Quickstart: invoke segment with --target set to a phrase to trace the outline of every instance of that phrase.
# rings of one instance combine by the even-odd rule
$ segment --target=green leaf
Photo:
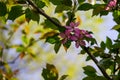
[[[69,40],[64,44],[63,45],[66,50],[70,47],[71,43],[71,41]]]
[[[112,46],[112,40],[108,37],[107,37],[106,42],[106,46],[109,50]]]
[[[108,0],[102,0],[106,3],[108,3]]]
[[[46,42],[48,42],[52,44],[54,44],[58,42],[59,40],[58,35],[53,35],[55,36],[51,36],[46,38]]]
[[[106,58],[111,58],[111,55],[106,53],[102,53],[99,55],[100,57],[105,59]]]
[[[113,13],[113,17],[116,18],[118,18],[120,15],[120,11],[119,10],[115,10]]]
[[[78,0],[79,5],[80,4],[84,2],[86,0]]]
[[[100,44],[101,47],[104,51],[106,47],[106,46],[104,42],[102,41]]]
[[[82,10],[86,11],[92,9],[93,7],[93,5],[88,3],[85,3],[81,5],[78,7],[78,10]]]
[[[24,0],[16,0],[16,3],[21,4],[26,4],[26,1]]]
[[[28,47],[29,46],[31,46],[35,43],[35,39],[34,38],[30,38],[29,43]]]
[[[51,64],[47,64],[45,69],[44,67],[42,71],[42,75],[44,79],[45,80],[57,80],[58,78],[58,72],[55,66]]]
[[[61,5],[61,3],[62,5],[61,0],[48,0],[55,5]]]
[[[85,54],[86,52],[82,49],[79,54]]]
[[[114,21],[118,24],[120,24],[120,11],[119,10],[115,10],[113,13],[113,17]]]
[[[75,15],[75,14],[70,11],[68,13],[67,11],[68,21],[67,20],[66,25],[68,25],[72,22],[74,22],[75,18],[74,19]]]
[[[120,42],[118,42],[114,44],[113,47],[114,48],[120,48]]]
[[[49,6],[50,5],[50,1],[48,0],[40,0],[46,4],[46,6]]]
[[[114,18],[113,20],[118,24],[120,24],[120,15],[118,18]]]
[[[85,38],[88,43],[89,41],[91,45],[97,44],[97,43],[96,39],[92,38],[86,38],[88,37]]]
[[[58,5],[55,10],[55,13],[62,13],[60,12],[71,10],[71,7],[67,6],[63,4],[62,5]]]
[[[101,4],[95,4],[94,7],[92,15],[93,16],[100,14],[103,10],[104,12],[105,5]]]
[[[101,76],[97,76],[96,75],[95,80],[107,80],[105,77]]]
[[[28,45],[28,39],[26,35],[23,35],[22,38],[23,44]]]
[[[120,32],[117,37],[119,40],[120,38]]]
[[[120,64],[120,57],[118,56],[115,57],[117,63]]]
[[[91,66],[89,65],[84,67],[83,66],[84,71],[89,71],[94,73],[95,72],[97,71]]]
[[[45,28],[52,28],[50,29],[58,30],[58,27],[52,23],[52,22],[47,19],[46,19],[44,23],[43,24]],[[54,21],[60,24],[59,20],[55,19],[57,18],[52,18]]]
[[[61,46],[61,42],[59,42],[55,44],[54,49],[57,54]]]
[[[37,0],[35,1],[36,5],[40,8],[43,8],[45,5],[45,3],[39,0]]]
[[[115,25],[112,29],[116,30],[120,29],[120,25]]]
[[[0,3],[0,16],[5,16],[7,12],[7,8],[5,3],[1,2]]]
[[[83,67],[84,71],[85,74],[89,76],[94,76],[92,77],[96,76],[96,71],[92,66],[88,65],[88,66]]]
[[[65,80],[68,76],[69,75],[62,75],[59,80]]]
[[[86,61],[92,60],[91,59],[91,57],[89,56],[87,56]]]
[[[17,6],[13,6],[10,11],[8,17],[8,19],[13,20],[14,20],[23,14],[22,6],[18,5]]]
[[[55,5],[63,5],[68,6],[72,6],[72,1],[70,0],[48,0]]]
[[[111,58],[107,58],[103,59],[99,62],[100,66],[102,66],[104,69],[108,69],[112,64],[113,66],[113,60],[112,62]]]
[[[19,52],[23,52],[25,49],[26,48],[22,45],[18,46],[20,47],[17,47],[16,51]]]
[[[109,12],[107,11],[101,11],[100,14],[100,16],[104,16],[108,15]]]
[[[38,13],[29,9],[28,7],[25,11],[25,15],[26,19],[36,21],[39,23],[40,17]]]
[[[67,6],[70,6],[71,8],[72,4],[72,0],[61,0],[61,3]]]
[[[97,76],[93,77],[90,76],[86,77],[82,80],[108,80],[102,76]]]
[[[43,8],[45,5],[45,3],[43,1],[39,0],[33,0],[35,3],[39,8]]]
[[[95,80],[95,78],[90,76],[83,78],[83,80]]]

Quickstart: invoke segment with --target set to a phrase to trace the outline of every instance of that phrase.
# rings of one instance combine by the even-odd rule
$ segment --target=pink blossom
[[[78,27],[79,23],[78,21],[77,23],[71,22],[69,26],[65,26],[66,29],[73,31],[77,28],[75,27]]]
[[[80,34],[79,35],[79,36],[74,35],[72,36],[71,37],[72,40],[76,42],[75,43],[76,48],[78,48],[80,46],[85,46],[86,45],[84,39],[84,35]]]
[[[60,33],[60,35],[63,39],[62,42],[64,45],[67,41],[68,40],[69,40],[71,35],[70,32],[72,31],[68,30],[65,30],[65,32]]]
[[[117,0],[110,0],[106,8],[104,9],[106,10],[110,10],[116,6],[117,2]]]
[[[79,46],[85,46],[86,45],[85,41],[82,40],[77,40],[79,41],[76,41],[75,45],[77,49]]]
[[[75,41],[75,45],[77,49],[79,46],[85,46],[86,45],[85,41],[85,37],[90,38],[92,38],[91,34],[87,31],[85,30],[81,30],[78,28],[76,27],[80,24],[77,22],[78,23],[71,22],[69,26],[65,26],[66,30],[65,31],[60,33],[61,38],[63,38],[62,41],[63,44],[65,44],[68,40],[73,41]]]
[[[82,30],[81,29],[82,34],[86,36],[84,37],[92,38],[92,35],[87,32],[88,31]]]

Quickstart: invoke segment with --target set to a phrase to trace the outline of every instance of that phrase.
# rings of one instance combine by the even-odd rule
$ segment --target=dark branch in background
[[[120,66],[119,64],[118,67],[116,66],[117,65],[116,59],[119,56],[118,54],[119,54],[119,49],[117,49],[117,52],[114,60],[114,70],[113,70],[113,75],[115,75],[116,71],[119,70]],[[116,68],[117,67],[117,68]]]
[[[45,17],[58,27],[64,27],[62,25],[56,22],[42,10],[43,9],[38,8],[36,4],[35,4],[30,0],[25,0],[35,9],[36,9],[37,12]],[[110,77],[105,71],[98,63],[97,59],[90,53],[88,49],[90,49],[85,47],[83,48],[84,50],[91,58],[95,63],[102,73],[106,79],[110,80],[114,80],[110,78]]]
[[[45,17],[58,27],[63,27],[63,26],[55,21],[42,10],[43,9],[38,8],[36,4],[35,4],[30,0],[25,0],[35,9],[36,9],[37,12]]]
[[[17,54],[17,57],[14,57],[16,58],[11,61],[6,63],[10,64],[14,64],[17,59],[21,56],[21,52],[18,56]],[[41,39],[37,39],[39,40],[36,40],[31,43],[34,43],[26,47],[26,49],[31,46],[35,43],[36,43]]]
[[[106,79],[110,80],[114,80],[110,78],[110,77],[102,67],[98,64],[98,60],[89,52],[89,48],[83,47],[83,49],[91,58],[100,70]]]
[[[10,41],[13,36],[15,32],[13,32],[6,41],[6,43]]]
[[[20,57],[20,53],[18,56],[17,54],[17,57],[11,61],[6,63],[10,64],[14,64],[16,60]]]

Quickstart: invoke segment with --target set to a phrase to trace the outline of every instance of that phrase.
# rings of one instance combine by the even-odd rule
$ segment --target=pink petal
[[[59,35],[63,38],[65,38],[66,37],[64,33],[60,33]]]
[[[69,26],[65,26],[66,29],[71,29],[71,27]]]
[[[110,7],[114,7],[116,5],[116,1],[110,1],[108,5]]]
[[[72,35],[70,39],[74,41],[78,40],[78,38],[77,37],[73,35],[73,37]]]
[[[107,6],[105,9],[106,10],[111,10],[111,8]]]
[[[79,26],[80,23],[78,22],[76,22],[74,26],[76,27]]]
[[[70,35],[71,30],[65,30],[65,35],[68,36]]]
[[[74,30],[75,34],[80,34],[81,32],[81,30],[79,28],[75,28]]]
[[[74,27],[75,25],[74,21],[73,23],[72,21],[70,24],[71,27]]]
[[[86,34],[86,31],[85,30],[81,30],[82,34]]]
[[[86,44],[85,41],[80,41],[80,45],[83,46],[87,45]]]
[[[67,42],[67,38],[64,38],[62,41],[63,45],[64,44]]]
[[[75,45],[77,49],[80,45],[78,41],[76,41]]]
[[[92,38],[92,35],[88,34],[84,35],[89,38]]]

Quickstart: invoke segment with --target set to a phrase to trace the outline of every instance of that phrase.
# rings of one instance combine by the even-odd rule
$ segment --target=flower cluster
[[[60,33],[60,35],[63,39],[62,38],[62,43],[64,44],[69,40],[71,41],[75,41],[75,44],[77,48],[80,46],[85,46],[86,44],[84,38],[87,37],[88,38],[92,38],[91,34],[89,34],[89,32],[85,30],[81,30],[78,28],[77,28],[79,24],[79,22],[76,23],[72,22],[71,22],[69,26],[65,26],[66,30],[65,31]]]
[[[110,0],[105,9],[106,10],[110,10],[116,6],[117,2],[117,0]]]

